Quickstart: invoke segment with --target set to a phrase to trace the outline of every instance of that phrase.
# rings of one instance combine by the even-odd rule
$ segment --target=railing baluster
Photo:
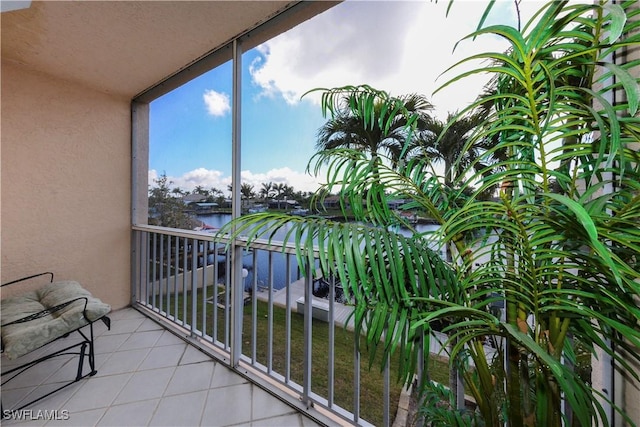
[[[174,279],[173,283],[174,295],[174,308],[173,313],[174,319],[178,319],[178,288],[179,266],[179,244],[180,238],[176,236],[174,240],[175,241],[174,258]]]
[[[219,271],[219,264],[218,260],[219,248],[217,244],[213,243],[214,254],[213,257],[213,276],[212,281],[213,281],[212,312],[212,340],[214,344],[218,341],[218,309],[219,287],[218,278],[220,274]]]
[[[202,277],[202,331],[204,336],[208,335],[207,332],[207,291],[208,283],[207,276],[208,265],[209,243],[206,241],[200,240],[198,245],[202,244],[203,250]]]
[[[191,336],[195,336],[195,334],[197,327],[197,259],[197,241],[194,237],[191,241],[191,285],[191,318],[190,322],[191,332]]]
[[[187,304],[188,300],[187,295],[188,295],[187,282],[188,275],[187,271],[188,245],[188,239],[185,237],[183,240],[182,256],[183,262],[182,286],[183,294],[183,309],[181,319],[183,327],[187,324],[187,315],[188,311],[187,309],[188,305]]]
[[[290,270],[290,259],[288,255],[285,255],[285,282],[284,284],[286,292],[286,308],[285,329],[286,333],[285,350],[285,383],[289,383],[291,380],[290,373],[291,375],[291,304]]]
[[[159,234],[159,244],[158,242],[159,249],[158,272],[157,282],[158,294],[157,302],[158,304],[156,307],[159,313],[163,313],[163,306],[164,300],[163,296],[164,294],[163,290],[164,286],[164,271],[165,254],[164,248],[165,236]]]
[[[251,359],[253,364],[255,364],[257,357],[257,330],[258,308],[258,299],[257,295],[258,289],[258,267],[257,252],[255,249],[252,254],[252,269],[253,273],[252,282],[252,331],[251,354]]]
[[[157,233],[153,233],[152,246],[152,263],[151,292],[151,302],[152,308],[156,309],[156,294],[157,272]]]
[[[172,256],[171,246],[172,240],[172,236],[166,236],[166,250],[167,254],[166,259],[166,284],[165,307],[165,313],[170,316],[171,312],[171,278]]]
[[[328,337],[329,341],[328,346],[328,390],[328,407],[330,408],[334,405],[335,369],[335,328],[336,328],[334,320],[335,312],[335,276],[328,277],[329,283],[329,332]]]
[[[305,300],[304,317],[304,336],[303,383],[303,389],[302,402],[309,408],[311,404],[310,393],[311,395],[312,373],[312,331],[313,327],[312,316],[312,311],[313,295],[312,291],[313,283],[312,265],[307,265],[307,273],[304,279],[304,296]]]
[[[147,274],[146,275],[145,293],[147,306],[151,304],[152,293],[153,281],[153,260],[152,245],[154,233],[148,233],[146,244],[147,244],[147,254],[148,258],[146,262],[147,267],[146,270]]]
[[[272,373],[273,365],[273,317],[274,313],[273,306],[273,282],[274,278],[273,259],[273,252],[269,251],[268,254],[268,266],[269,270],[268,281],[268,290],[269,294],[268,299],[268,328],[267,371],[270,375]]]
[[[385,363],[384,372],[384,376],[383,380],[384,384],[383,399],[383,422],[385,427],[388,427],[390,424],[390,403],[389,399],[390,393],[390,357],[387,355]],[[383,335],[383,339],[387,339],[386,338],[388,331],[385,331]]]
[[[354,345],[354,368],[353,391],[353,421],[358,424],[360,417],[360,392],[359,388],[360,384],[360,353]],[[353,339],[358,340],[361,338],[356,336]]]
[[[230,324],[231,318],[230,314],[231,292],[231,255],[228,251],[225,262],[225,289],[224,298],[225,302],[224,307],[225,329],[224,340],[224,346],[225,350],[230,351]]]

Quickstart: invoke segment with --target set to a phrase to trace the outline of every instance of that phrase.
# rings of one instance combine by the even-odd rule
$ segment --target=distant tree
[[[181,197],[186,193],[179,188],[171,188],[173,182],[168,180],[167,176],[163,173],[158,179],[154,180],[155,185],[149,189],[149,224],[172,228],[187,229],[192,229],[199,224],[197,221],[184,212],[184,204]]]
[[[207,189],[199,185],[192,190],[190,194],[196,194],[204,196],[203,201],[207,203],[219,202],[221,198],[224,199],[222,191],[214,187]]]
[[[199,185],[192,190],[191,194],[199,194],[208,197],[209,195],[209,190],[206,189]]]
[[[172,189],[171,188],[171,192],[175,197],[179,197],[178,198],[189,194],[188,191],[182,190],[181,188],[177,187],[176,187]],[[171,185],[174,182],[170,182]]]
[[[255,198],[256,194],[254,190],[254,186],[247,183],[243,183],[242,182],[240,191],[243,199],[250,199]]]
[[[434,108],[423,95],[411,94],[393,98],[394,108],[388,108],[389,102],[385,103],[383,98],[379,97],[370,98],[370,92],[365,92],[359,87],[345,93],[338,93],[337,96],[343,96],[342,101],[332,118],[319,129],[317,136],[316,150],[320,151],[346,148],[358,150],[369,154],[373,159],[380,155],[386,155],[395,165],[400,159],[408,136],[407,127],[407,117],[411,114],[417,117],[416,127],[420,130],[430,117],[429,112]],[[371,117],[365,117],[362,113],[366,107],[373,101],[373,107],[370,111]]]
[[[419,138],[413,140],[410,155],[431,159],[435,163],[441,163],[444,167],[444,182],[447,187],[451,187],[461,176],[462,172],[468,170],[470,165],[478,160],[482,151],[479,145],[467,146],[472,132],[482,120],[482,116],[466,116],[453,121],[457,113],[453,114],[449,113],[446,121],[442,121],[436,118],[431,118],[426,121],[425,128],[421,133]]]
[[[209,203],[214,203],[214,202],[219,204],[223,202],[224,201],[224,197],[223,192],[219,189],[212,187],[208,192],[206,202]]]
[[[273,186],[272,187],[275,192],[275,198],[279,200],[281,199],[284,194],[285,188],[285,184],[281,183],[277,183],[279,184],[273,184]]]
[[[267,182],[269,183],[264,183],[262,184],[262,188],[260,189],[259,194],[263,199],[266,199],[270,198],[274,195],[274,191],[273,186],[274,186],[273,182]]]
[[[292,186],[285,184],[283,190],[283,196],[285,196],[289,199],[294,199],[296,194],[294,188]]]

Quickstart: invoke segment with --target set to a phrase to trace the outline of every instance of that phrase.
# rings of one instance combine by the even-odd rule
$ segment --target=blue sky
[[[504,50],[505,45],[495,37],[463,42],[452,52],[456,42],[474,30],[486,3],[482,1],[456,1],[448,18],[444,16],[448,2],[410,1],[352,1],[343,3],[248,52],[243,56],[242,179],[258,192],[263,182],[286,183],[301,191],[314,191],[323,178],[310,176],[304,171],[315,150],[315,139],[318,128],[324,123],[317,97],[300,98],[303,93],[313,88],[366,83],[395,95],[422,93],[436,106],[435,114],[442,118],[472,101],[480,91],[488,76],[471,78],[433,97],[433,90],[454,74],[438,76],[460,59],[480,50]],[[221,189],[226,195],[231,179],[231,63],[226,63],[151,103],[150,127],[150,183],[164,172],[174,184],[186,191],[198,186]],[[512,1],[498,2],[493,18],[497,22],[515,22]],[[523,5],[524,10],[535,8],[542,3],[530,1]]]

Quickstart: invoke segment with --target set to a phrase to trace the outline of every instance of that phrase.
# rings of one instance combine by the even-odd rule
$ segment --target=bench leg
[[[94,339],[93,322],[87,326],[89,326],[89,337],[85,336],[81,331],[77,331],[82,335],[84,339],[79,355],[79,359],[76,380],[77,381],[87,376],[93,376],[98,372],[95,368],[95,358]],[[89,365],[90,370],[87,374],[83,374],[84,370],[84,358],[87,357]]]
[[[89,323],[89,336],[85,335],[80,329],[76,331],[83,337],[82,341],[42,357],[34,361],[23,364],[6,372],[2,373],[2,377],[9,377],[5,380],[3,379],[1,385],[5,384],[12,380],[24,372],[42,362],[61,355],[70,354],[76,354],[79,360],[75,379],[71,380],[52,391],[12,410],[13,411],[18,411],[27,407],[59,391],[88,376],[93,376],[98,372],[95,368],[95,359],[94,338],[93,323]],[[83,374],[86,356],[90,368],[89,372]],[[5,415],[4,407],[0,401],[1,418],[4,419]],[[75,352],[71,350],[79,346],[79,351]]]

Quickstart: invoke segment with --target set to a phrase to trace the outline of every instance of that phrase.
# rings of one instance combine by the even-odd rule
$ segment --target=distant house
[[[326,209],[332,209],[339,208],[340,206],[340,197],[338,196],[327,196],[323,201],[323,207]]]
[[[412,200],[406,199],[393,199],[393,200],[386,201],[389,208],[390,209],[395,210],[399,209],[404,205],[410,202]]]
[[[271,199],[268,203],[268,207],[274,209],[293,209],[297,204],[298,206],[298,202],[294,200],[279,200]]]
[[[208,211],[212,209],[219,207],[218,203],[197,202],[196,205],[196,211]]]
[[[207,197],[201,194],[190,194],[182,197],[182,200],[185,205],[189,205],[193,203],[196,203],[203,202],[206,198]]]
[[[418,222],[418,217],[416,213],[412,211],[400,211],[399,216],[410,223],[415,224]]]

